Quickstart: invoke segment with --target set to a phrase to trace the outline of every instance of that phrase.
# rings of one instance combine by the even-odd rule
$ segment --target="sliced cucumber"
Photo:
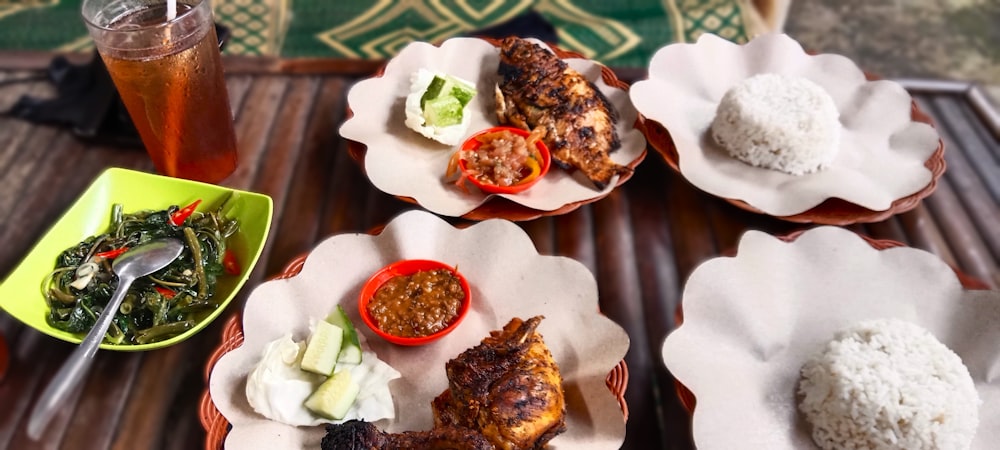
[[[444,127],[461,123],[463,118],[464,108],[476,94],[475,87],[469,82],[447,75],[435,75],[422,96],[420,102],[426,124],[430,126]]]
[[[451,92],[453,97],[459,100],[463,107],[467,105],[472,99],[475,95],[475,90],[471,89],[461,86],[455,85],[457,86],[453,86]]]
[[[434,77],[421,97],[420,104],[421,108],[423,108],[428,100],[436,99],[440,95],[445,84],[446,80],[440,76],[434,76]]]
[[[430,126],[443,127],[458,124],[462,122],[463,114],[463,107],[460,101],[456,98],[452,96],[442,96],[425,102],[423,114],[426,124]]]
[[[362,352],[360,346],[346,345],[342,347],[339,357],[338,355],[338,363],[353,364],[360,364],[362,361]]]
[[[351,379],[350,371],[342,370],[335,373],[318,387],[305,401],[304,406],[314,413],[325,418],[336,420],[343,419],[359,394],[361,386]]]
[[[343,329],[326,321],[318,321],[309,339],[300,365],[303,370],[327,376],[333,373],[342,346],[344,335]]]
[[[326,321],[341,328],[344,336],[342,346],[337,361],[339,363],[360,364],[362,360],[362,352],[357,332],[353,324],[347,316],[343,308],[339,304],[336,310],[331,313],[326,319]]]

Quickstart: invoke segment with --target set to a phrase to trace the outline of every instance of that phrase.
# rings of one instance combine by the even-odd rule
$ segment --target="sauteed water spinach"
[[[144,344],[168,339],[193,327],[219,305],[213,299],[218,277],[239,274],[241,270],[227,243],[240,227],[236,220],[223,217],[221,205],[216,211],[204,212],[196,211],[201,199],[183,208],[173,205],[164,210],[146,210],[125,214],[121,203],[113,206],[110,226],[105,233],[90,237],[60,254],[55,270],[44,280],[43,287],[50,309],[47,320],[53,327],[72,333],[86,333],[92,328],[117,286],[118,278],[113,273],[111,264],[115,258],[131,248],[156,238],[173,237],[184,241],[185,248],[179,258],[164,269],[135,281],[130,288],[105,337],[105,342],[113,344]]]

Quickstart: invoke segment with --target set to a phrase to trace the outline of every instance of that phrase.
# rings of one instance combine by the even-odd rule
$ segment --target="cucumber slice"
[[[333,373],[342,346],[344,335],[343,329],[326,321],[318,321],[309,339],[300,365],[303,370],[327,376]]]
[[[475,91],[462,86],[457,85],[453,86],[451,92],[453,97],[459,100],[459,101],[463,107],[467,105],[475,95]]]
[[[360,346],[344,345],[338,357],[338,363],[355,364],[360,364],[362,361],[362,352]]]
[[[463,106],[459,100],[452,96],[444,96],[429,100],[425,103],[423,113],[427,126],[443,127],[458,124],[462,122],[463,114]]]
[[[454,125],[462,122],[463,110],[476,94],[475,88],[472,84],[460,79],[447,75],[435,75],[420,99],[420,103],[427,125],[440,127]]]
[[[420,103],[421,108],[423,108],[428,100],[431,100],[438,97],[442,91],[447,80],[439,76],[434,76],[434,77],[424,93],[421,98]]]
[[[339,363],[360,364],[362,360],[362,352],[358,335],[355,327],[348,317],[342,306],[338,305],[336,310],[331,313],[326,319],[326,321],[343,329],[344,336],[342,346],[337,361]]]
[[[322,417],[334,420],[343,419],[359,394],[360,390],[360,385],[352,380],[349,370],[342,370],[334,374],[320,385],[304,402],[304,406],[314,413]]]

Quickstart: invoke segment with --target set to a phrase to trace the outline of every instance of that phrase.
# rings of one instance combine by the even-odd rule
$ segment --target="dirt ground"
[[[996,105],[1000,104],[1000,0],[792,0],[785,31],[808,49],[824,53],[836,53],[848,56],[869,72],[888,78],[915,78],[946,79],[976,82],[987,90]]]

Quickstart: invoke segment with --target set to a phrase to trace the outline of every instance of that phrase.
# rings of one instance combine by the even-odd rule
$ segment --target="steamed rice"
[[[754,166],[800,175],[817,171],[828,165],[835,157],[839,146],[840,130],[839,113],[831,96],[821,87],[805,78],[769,73],[764,73],[747,78],[726,92],[719,104],[711,128],[712,136],[731,156]]]
[[[860,323],[839,332],[821,353],[807,361],[802,367],[799,393],[802,397],[799,407],[811,425],[813,441],[823,449],[969,449],[978,423],[978,408],[981,403],[969,372],[958,355],[937,340],[931,333],[916,325],[896,319],[879,319]]]

